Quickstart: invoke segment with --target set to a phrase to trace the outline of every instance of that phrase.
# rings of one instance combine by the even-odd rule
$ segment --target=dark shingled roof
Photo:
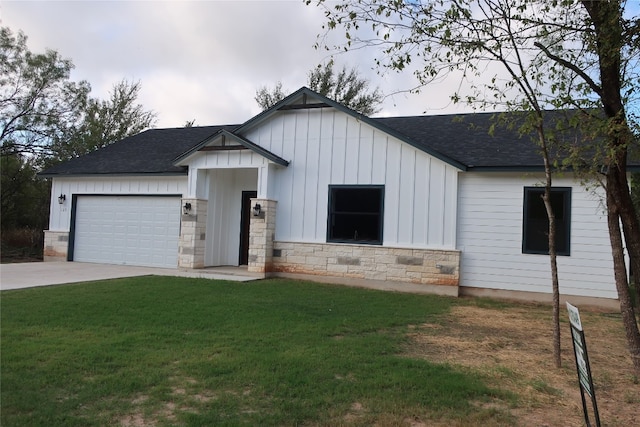
[[[490,127],[495,121],[497,114],[508,114],[510,121],[518,120],[517,113],[476,113],[470,114],[377,118],[373,120],[412,140],[418,148],[428,152],[439,153],[445,158],[451,158],[463,165],[468,169],[485,170],[535,170],[542,169],[543,165],[541,154],[531,135],[520,136],[516,129],[509,129],[505,126],[497,125],[494,132],[490,134]],[[565,115],[566,111],[548,111],[546,117]],[[575,131],[565,133],[566,142],[574,141]]]
[[[497,114],[503,114],[512,123],[519,120],[519,113],[478,113],[472,114],[370,118],[358,115],[363,120],[440,159],[464,170],[505,171],[534,171],[543,170],[542,158],[538,148],[529,135],[520,136],[515,125],[512,130],[504,126],[496,125],[494,133],[489,131]],[[60,164],[46,170],[39,175],[46,177],[72,175],[141,174],[186,174],[186,167],[174,166],[175,160],[191,150],[222,129],[230,132],[242,128],[237,125],[215,126],[148,130],[81,157]],[[551,119],[566,115],[572,111],[547,111],[546,116]],[[575,130],[564,134],[565,142],[571,143],[576,140]],[[639,170],[640,162],[629,162],[629,170]],[[348,115],[356,113],[345,108]],[[326,101],[332,104],[340,105],[331,101]]]
[[[40,175],[45,177],[70,175],[143,174],[186,174],[186,167],[173,166],[174,159],[199,143],[222,129],[231,130],[235,129],[238,125],[189,127],[164,129],[152,129],[124,139],[99,150],[54,166],[44,171]]]

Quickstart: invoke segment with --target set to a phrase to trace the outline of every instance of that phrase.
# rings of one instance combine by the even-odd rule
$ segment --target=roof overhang
[[[185,169],[184,171],[176,172],[133,172],[111,173],[88,173],[90,172],[82,173],[38,173],[37,176],[41,178],[75,178],[98,177],[174,177],[187,176],[189,172]]]

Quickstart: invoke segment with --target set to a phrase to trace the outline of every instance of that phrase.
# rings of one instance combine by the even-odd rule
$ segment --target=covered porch
[[[176,164],[188,167],[188,183],[187,194],[183,195],[179,247],[178,268],[197,269],[212,267],[246,265],[249,272],[266,274],[270,269],[275,229],[276,202],[273,182],[279,168],[286,167],[288,162],[255,146],[248,141],[227,132],[221,132],[178,160]]]

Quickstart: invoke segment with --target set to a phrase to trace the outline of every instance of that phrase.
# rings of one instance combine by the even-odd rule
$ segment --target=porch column
[[[207,214],[208,200],[193,198],[182,198],[182,204],[181,229],[180,235],[179,248],[178,267],[191,269],[198,268],[204,268]]]
[[[249,240],[249,245],[248,272],[267,273],[273,271],[273,249],[274,245],[276,209],[277,201],[273,200],[257,198],[258,199],[251,199],[251,204],[252,208],[251,213]],[[259,204],[261,213],[257,216],[254,215],[254,207]]]

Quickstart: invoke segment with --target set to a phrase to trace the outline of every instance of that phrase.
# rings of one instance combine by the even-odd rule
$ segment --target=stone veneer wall
[[[196,199],[182,199],[182,207],[187,203],[191,203],[191,210],[188,212],[183,212],[181,219],[181,230],[179,244],[178,268],[204,268],[207,214],[208,200]]]
[[[459,281],[460,251],[453,250],[408,249],[366,245],[301,243],[275,241],[273,255],[273,272],[328,276],[345,278],[401,282],[419,284],[458,287]]]
[[[65,231],[56,231],[44,230],[44,246],[43,261],[67,261],[68,256],[69,232]]]
[[[271,272],[273,268],[272,261],[273,259],[277,201],[266,199],[251,199],[252,210],[250,222],[249,245],[248,271],[256,273],[266,273]],[[253,216],[253,208],[256,204],[260,204],[262,212],[260,216]]]

